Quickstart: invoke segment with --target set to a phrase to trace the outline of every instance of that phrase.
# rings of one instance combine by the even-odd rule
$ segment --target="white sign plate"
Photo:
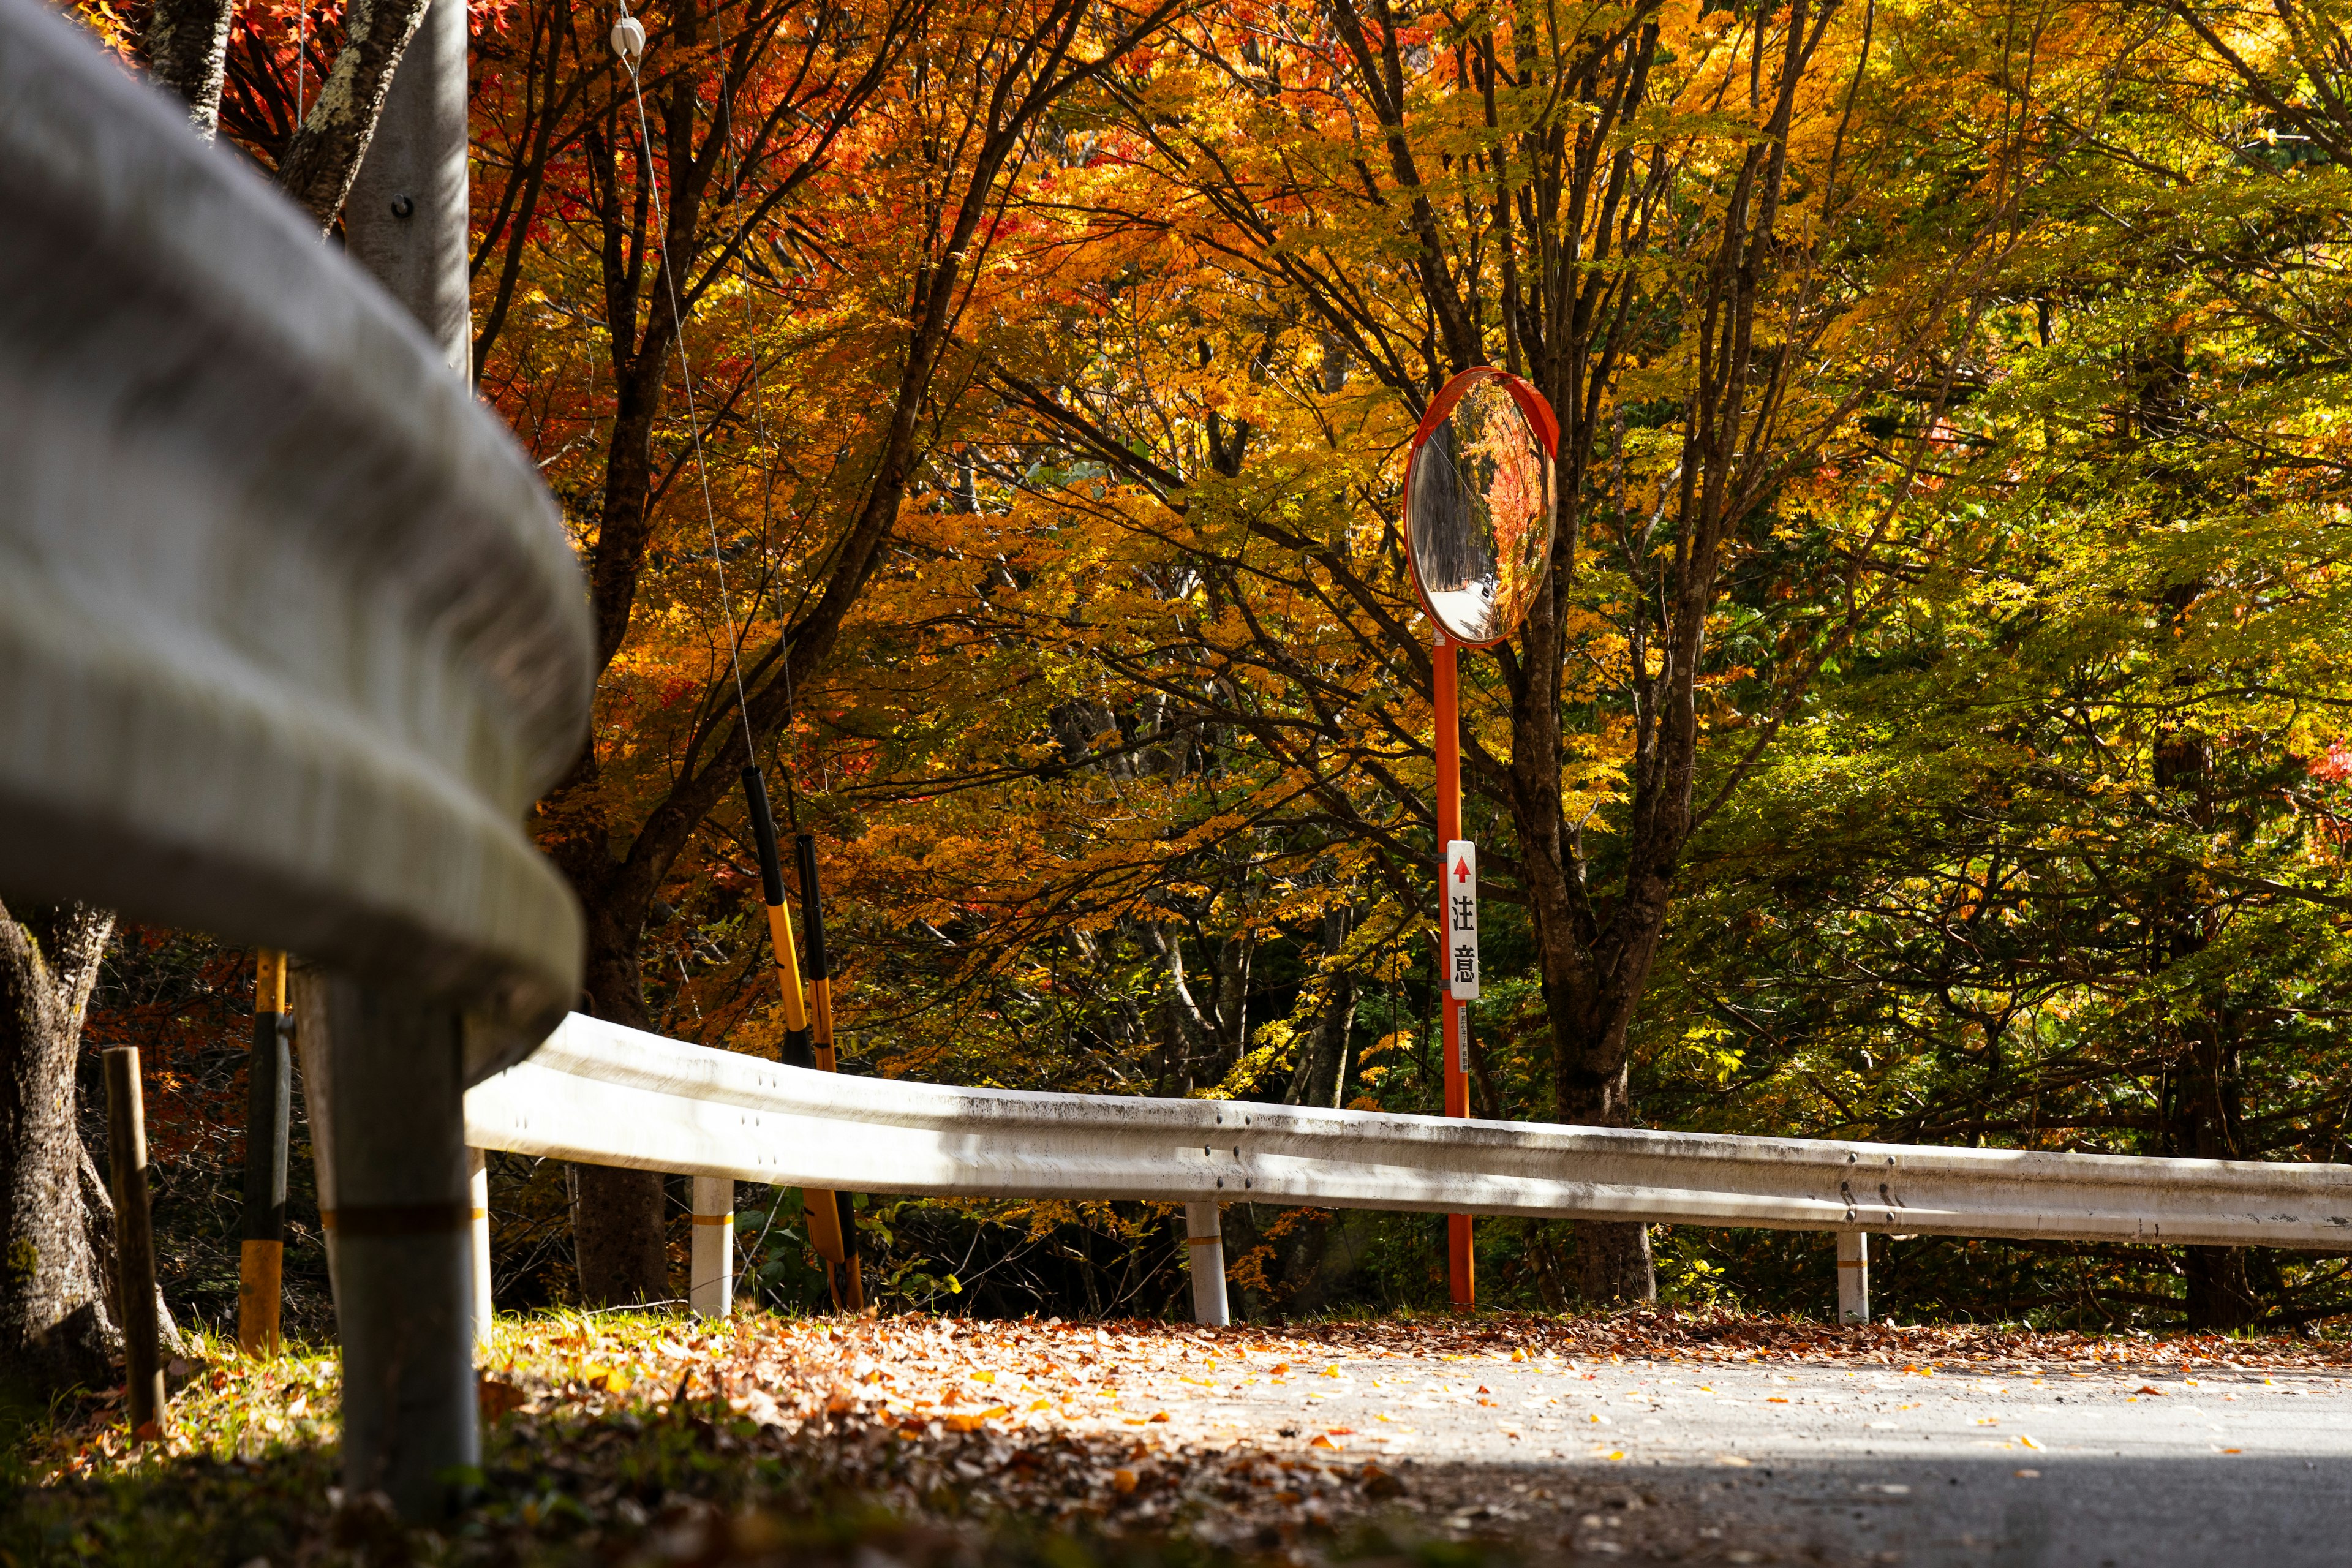
[[[1477,887],[1475,844],[1468,841],[1451,841],[1445,847],[1443,902],[1444,943],[1449,994],[1457,1001],[1474,1001],[1480,996],[1477,917]]]

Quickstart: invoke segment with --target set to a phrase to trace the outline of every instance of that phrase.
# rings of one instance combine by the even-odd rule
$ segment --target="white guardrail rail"
[[[1556,1217],[1596,1217],[1717,1226],[2166,1244],[2247,1245],[2352,1252],[2352,1166],[2050,1153],[1519,1123],[1218,1101],[1011,1091],[833,1075],[690,1045],[573,1014],[533,1056],[469,1090],[467,1138],[476,1147],[705,1177],[712,1189],[734,1181],[899,1194],[1181,1202],[1192,1206],[1193,1237],[1214,1236],[1214,1205],[1229,1202]],[[698,1305],[709,1295],[708,1268],[697,1267]]]

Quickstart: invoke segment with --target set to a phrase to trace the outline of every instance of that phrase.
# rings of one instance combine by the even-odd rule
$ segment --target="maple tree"
[[[506,345],[541,324],[595,323],[608,345],[611,420],[590,399],[596,489],[577,506],[604,679],[596,737],[543,815],[543,829],[588,912],[587,1001],[602,1016],[647,1023],[640,936],[664,889],[703,871],[688,854],[748,763],[761,763],[839,646],[898,524],[903,503],[970,381],[968,333],[1016,303],[993,261],[1005,192],[1031,153],[1038,121],[1066,95],[1106,74],[1179,7],[1176,0],[1127,9],[1059,1],[962,11],[908,1],[875,8],[677,8],[652,15],[650,116],[640,121],[635,92],[564,28],[521,26],[503,139],[511,157],[504,183],[484,184],[503,250],[485,245],[484,388],[504,399],[567,493],[581,482],[562,463],[568,409],[548,407],[549,344]],[[574,1177],[583,1286],[592,1300],[659,1299],[667,1291],[657,1178],[583,1167]],[[701,401],[669,395],[673,344],[694,353],[679,326],[706,303],[740,334],[741,351],[709,353]],[[653,434],[666,411],[689,422],[657,462]],[[569,74],[584,68],[605,77],[599,89],[567,91]],[[576,105],[577,129],[548,128]],[[509,312],[527,284],[528,320]]]
[[[1403,574],[1396,502],[1404,434],[1444,374],[1489,357],[1530,374],[1562,414],[1564,510],[1550,591],[1518,644],[1465,669],[1471,817],[1496,901],[1497,986],[1473,1042],[1474,1101],[1482,1112],[1622,1122],[1634,1082],[1683,1107],[1687,984],[1648,1003],[1657,954],[1706,940],[1675,932],[1675,897],[1691,876],[1709,911],[1759,863],[1741,836],[1781,831],[1775,799],[1806,784],[1872,663],[1916,630],[1919,584],[1986,546],[2069,535],[2020,501],[2017,441],[1969,425],[2032,384],[2018,327],[2084,258],[2078,182],[2099,149],[2185,135],[2187,103],[2132,98],[2189,58],[2208,89],[2229,72],[2185,30],[2114,33],[2086,11],[1811,8],[1765,15],[1640,7],[1533,9],[1468,19],[1206,7],[1037,121],[1033,159],[1001,185],[988,295],[956,334],[954,387],[828,665],[797,666],[789,806],[820,827],[837,918],[852,927],[847,1020],[857,1066],[1002,1084],[1434,1107],[1425,921],[1431,861],[1425,648]],[[740,840],[706,817],[702,871],[664,881],[642,984],[658,1026],[772,1049]],[[851,450],[819,412],[845,367],[821,330],[786,348],[708,305],[790,393],[709,424],[740,513],[785,475],[809,497]],[[631,644],[662,677],[609,711],[635,738],[727,723],[707,571],[688,515],[668,581],[693,637]],[[1556,1300],[1644,1291],[1641,1234],[1585,1225],[1570,1269],[1537,1226],[1496,1237]],[[1243,1216],[1238,1278],[1289,1300],[1318,1272],[1314,1227]],[[1051,1205],[929,1209],[1008,1223],[1031,1245],[1058,1226],[1091,1226],[1131,1263],[1150,1226]],[[2068,552],[2050,582],[2126,569]]]
[[[1695,958],[1677,1098],[1685,1110],[1741,1098],[1765,1121],[1897,1138],[2214,1158],[2342,1159],[2344,704],[2343,450],[2328,409],[2341,335],[2342,174],[2316,149],[2332,132],[2324,92],[2304,106],[2281,76],[2305,68],[2297,33],[2242,34],[2223,51],[2207,14],[2188,13],[2148,45],[2152,62],[2043,195],[2053,243],[2016,265],[1969,396],[1951,413],[1921,505],[1950,516],[1952,547],[1830,689],[1742,820],[1700,854],[1716,953]],[[2000,1291],[2071,1298],[2090,1320],[2179,1303],[2200,1327],[2308,1322],[2343,1310],[2345,1271],[2332,1260],[2199,1247],[2169,1259],[2111,1248],[2029,1254]]]
[[[1550,1114],[1604,1126],[1626,1121],[1630,1029],[1669,915],[1677,865],[1691,834],[1736,789],[1825,662],[1876,612],[1888,563],[1914,547],[1901,490],[1965,355],[1979,294],[2018,243],[2019,198],[2041,174],[2047,114],[2030,72],[1922,123],[1917,95],[1949,80],[1929,50],[1981,47],[2012,16],[1895,18],[1806,5],[1756,17],[1642,6],[1528,8],[1453,25],[1341,6],[1313,22],[1221,12],[1202,25],[1192,80],[1172,71],[1127,105],[1138,167],[1115,221],[1160,235],[1242,310],[1152,322],[1065,375],[1075,395],[1005,377],[1010,401],[1162,503],[1142,526],[1177,534],[1186,563],[1232,584],[1237,615],[1197,651],[1230,687],[1211,686],[1210,711],[1245,731],[1301,793],[1300,809],[1379,845],[1401,900],[1425,902],[1427,720],[1405,721],[1429,673],[1402,578],[1396,491],[1403,435],[1441,381],[1489,358],[1530,375],[1561,416],[1561,515],[1549,583],[1518,638],[1468,671],[1467,783],[1507,836],[1486,861],[1528,910],[1551,1057]],[[1578,1232],[1581,1294],[1648,1293],[1639,1227],[1587,1225]],[[1901,177],[1904,164],[1956,153],[1989,172],[1970,182]],[[1146,659],[1102,657],[1165,691],[1193,673]],[[1237,368],[1188,379],[1159,355]],[[1901,26],[1901,47],[1874,57],[1874,29]],[[1890,447],[1868,427],[1874,419],[1910,437]],[[1328,623],[1302,637],[1300,609]]]

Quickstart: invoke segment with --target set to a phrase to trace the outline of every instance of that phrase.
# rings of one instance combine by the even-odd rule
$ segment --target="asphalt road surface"
[[[1828,1365],[1635,1363],[1492,1355],[1433,1361],[1337,1360],[1241,1386],[1129,1404],[1163,1408],[1183,1434],[1211,1444],[1286,1442],[1330,1458],[1373,1458],[1403,1487],[1394,1503],[1435,1534],[1513,1538],[1535,1556],[1593,1561],[2092,1568],[2352,1568],[2352,1384],[2335,1371],[2080,1372],[2058,1365],[2002,1371]]]

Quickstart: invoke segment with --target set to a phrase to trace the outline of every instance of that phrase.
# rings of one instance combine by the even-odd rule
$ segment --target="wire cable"
[[[639,67],[644,43],[643,26],[631,16],[623,0],[620,16],[613,30],[612,43],[630,79],[645,163],[645,179],[653,211],[663,281],[672,313],[696,467],[712,553],[712,562],[726,631],[730,658],[748,763],[756,768],[757,759],[740,657],[740,646],[711,497],[688,347],[685,319],[667,241],[667,222],[643,99]]]

